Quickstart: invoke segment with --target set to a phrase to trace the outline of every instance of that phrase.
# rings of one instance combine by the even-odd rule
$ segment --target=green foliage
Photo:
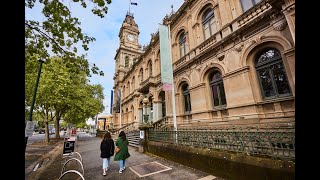
[[[69,8],[63,4],[63,1],[57,0],[39,0],[38,2],[43,6],[42,13],[44,16],[44,20],[40,22],[33,20],[25,19],[25,51],[32,56],[36,55],[42,58],[48,59],[50,50],[57,56],[61,57],[71,65],[75,69],[79,68],[87,73],[87,76],[90,76],[90,68],[87,60],[83,54],[78,55],[78,49],[74,46],[79,42],[85,51],[89,51],[88,45],[96,39],[87,35],[82,30],[78,18],[72,17]],[[94,6],[92,13],[102,18],[107,14],[108,10],[107,4],[111,4],[111,0],[73,0],[74,3],[80,3],[83,8],[87,8],[87,3],[92,3]],[[36,0],[25,0],[25,7],[32,9],[36,5]],[[103,76],[103,72],[96,67],[91,67],[92,73]],[[69,5],[73,3],[70,2]]]
[[[85,122],[81,122],[81,123],[76,124],[76,128],[82,128],[82,129],[87,127],[87,124]]]

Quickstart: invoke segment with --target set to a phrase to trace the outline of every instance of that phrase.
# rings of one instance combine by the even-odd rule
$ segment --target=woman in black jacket
[[[103,176],[107,175],[106,174],[106,172],[109,168],[110,161],[110,157],[114,155],[114,142],[111,136],[110,132],[107,132],[104,136],[103,140],[101,142],[100,146],[101,154],[100,156],[103,160]]]

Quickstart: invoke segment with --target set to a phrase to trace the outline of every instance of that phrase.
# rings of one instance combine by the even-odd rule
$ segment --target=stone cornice
[[[192,91],[204,86],[205,86],[205,83],[200,83],[192,87],[190,87],[190,91]]]
[[[223,79],[227,79],[235,76],[241,73],[248,72],[249,70],[249,66],[244,66],[246,67],[242,67],[233,71],[226,73],[223,77]]]

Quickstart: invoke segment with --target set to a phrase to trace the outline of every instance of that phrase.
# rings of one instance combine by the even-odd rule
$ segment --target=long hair
[[[111,139],[111,135],[110,132],[106,132],[104,136],[103,140],[110,139]]]
[[[121,137],[124,142],[126,139],[126,135],[124,131],[121,131],[119,135],[119,137]]]

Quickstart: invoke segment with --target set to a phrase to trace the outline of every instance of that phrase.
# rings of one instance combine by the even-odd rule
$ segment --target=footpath
[[[115,161],[111,158],[110,168],[107,172],[106,176],[102,176],[102,160],[100,157],[100,146],[101,138],[91,136],[85,133],[78,133],[79,138],[76,142],[75,152],[78,152],[82,158],[84,170],[84,178],[88,180],[113,179],[118,180],[132,180],[136,179],[157,180],[224,180],[204,172],[176,163],[154,155],[141,153],[135,148],[129,146],[129,152],[131,155],[126,161],[126,168],[120,175],[119,170],[119,161]],[[28,173],[26,172],[26,179],[31,180],[35,179],[46,180],[50,179],[55,180],[59,179],[63,165],[68,158],[62,156],[63,141],[57,141],[55,147],[51,146],[46,149],[52,149],[43,155],[42,159],[47,159],[43,165],[36,170]],[[70,168],[82,172],[81,166],[73,160],[74,164],[70,163]],[[68,174],[63,177],[63,179],[82,179],[75,174]],[[29,165],[29,172],[32,166],[33,165]],[[78,155],[73,157],[80,159]],[[67,166],[65,170],[69,170]],[[27,160],[26,162],[26,168],[27,166]]]

